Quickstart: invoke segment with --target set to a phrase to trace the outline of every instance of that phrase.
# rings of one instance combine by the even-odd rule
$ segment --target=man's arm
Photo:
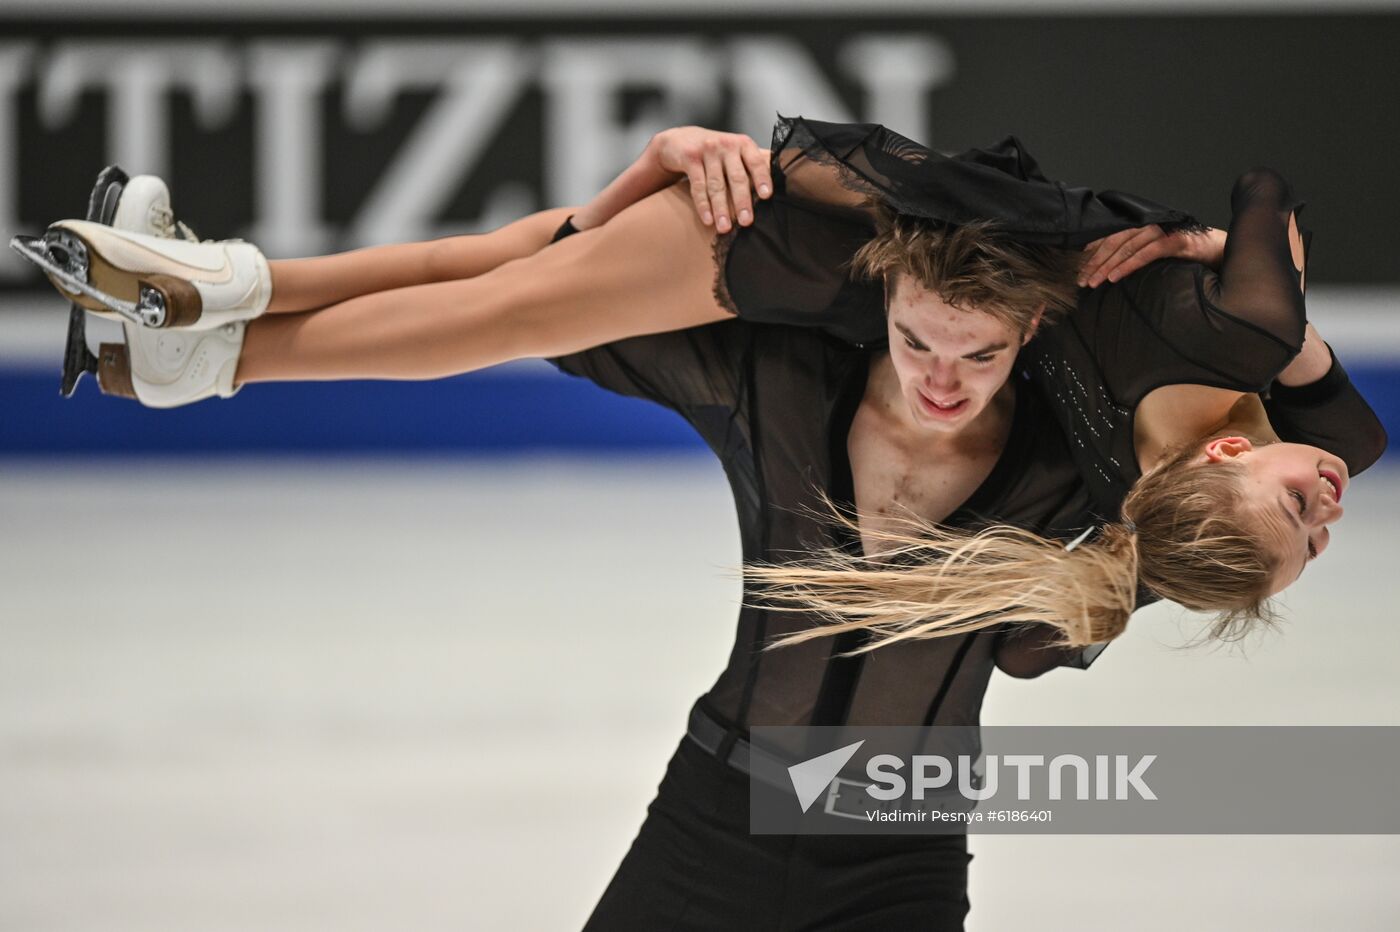
[[[1039,624],[1005,629],[997,636],[994,652],[995,665],[1003,672],[1018,678],[1033,678],[1061,666],[1085,667],[1101,649],[1097,646],[1070,648],[1055,646],[1057,631],[1051,625]],[[1093,651],[1092,655],[1086,658],[1086,651]]]
[[[753,223],[753,190],[763,199],[772,195],[769,154],[746,135],[720,132],[692,126],[670,129],[655,135],[639,158],[573,217],[573,224],[580,231],[600,226],[623,209],[685,177],[688,181],[692,201],[703,223],[714,226],[719,233],[728,233],[736,222],[743,227]]]

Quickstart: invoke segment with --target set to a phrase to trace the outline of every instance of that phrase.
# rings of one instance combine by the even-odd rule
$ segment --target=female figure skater
[[[838,343],[815,331],[732,320],[710,327],[627,340],[559,359],[560,366],[620,391],[662,401],[685,415],[724,460],[740,511],[746,560],[782,561],[831,539],[814,509],[824,495],[876,518],[849,546],[880,546],[879,521],[911,512],[946,524],[976,524],[990,516],[1063,538],[1079,531],[1090,508],[1089,492],[1041,396],[1008,380],[1016,348],[1027,336],[1038,313],[1065,284],[1065,267],[1048,254],[992,242],[988,236],[920,240],[902,253],[897,242],[907,231],[886,237],[887,253],[915,262],[931,248],[947,259],[934,282],[893,274],[890,353]],[[963,838],[748,836],[745,728],[750,724],[973,723],[993,660],[1021,672],[1044,668],[1048,652],[1026,652],[1024,632],[990,631],[937,640],[913,641],[855,657],[837,657],[831,641],[814,641],[764,654],[768,637],[807,629],[813,620],[749,605],[741,610],[739,637],[728,668],[700,703],[637,840],[590,922],[589,928],[770,928],[779,924],[827,928],[959,928],[967,906],[964,891],[967,855]],[[824,243],[860,244],[859,219],[845,210],[783,198],[758,213],[783,222],[754,231],[766,244],[794,243],[810,261]],[[722,313],[724,303],[711,295],[710,238],[679,195],[666,194],[638,205],[662,217],[618,216],[635,259],[657,258],[654,233],[672,223],[704,246],[704,266],[675,263]],[[744,280],[741,236],[729,247],[727,282],[733,299],[773,280]],[[839,308],[862,291],[828,274],[806,296]],[[959,287],[1000,316],[957,310],[938,297]],[[599,242],[609,227],[568,239],[540,254]],[[998,274],[1009,265],[1042,283],[1029,289]],[[791,290],[773,289],[781,310],[802,311]],[[667,308],[670,281],[655,279],[655,309]],[[1248,267],[1231,261],[1222,274],[1229,286]],[[781,237],[830,223],[829,236]],[[596,245],[581,254],[585,267],[607,258]],[[414,311],[381,302],[382,315]],[[303,328],[338,308],[303,316]],[[431,301],[435,295],[420,291],[397,296]],[[298,327],[284,334],[293,341],[310,338]],[[257,331],[270,315],[249,328],[249,348]],[[627,228],[653,224],[650,237]]]

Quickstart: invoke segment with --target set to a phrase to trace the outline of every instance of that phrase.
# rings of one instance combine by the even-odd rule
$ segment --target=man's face
[[[935,431],[956,432],[974,421],[1008,380],[1019,348],[1028,336],[986,313],[949,307],[937,294],[906,278],[893,285],[887,316],[890,355],[905,400],[916,423]]]

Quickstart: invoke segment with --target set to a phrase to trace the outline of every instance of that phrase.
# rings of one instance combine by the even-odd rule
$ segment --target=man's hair
[[[1075,305],[1078,295],[1077,276],[1081,259],[1080,251],[1015,241],[997,230],[993,223],[977,222],[954,226],[884,210],[878,221],[879,234],[862,247],[852,260],[852,271],[862,276],[883,279],[891,297],[901,276],[910,278],[957,309],[983,311],[1022,332],[1028,331],[1043,307],[1046,324]]]

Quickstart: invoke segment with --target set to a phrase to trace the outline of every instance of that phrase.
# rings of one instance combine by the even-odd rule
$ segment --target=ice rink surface
[[[703,456],[636,461],[234,462],[112,460],[84,465],[0,462],[0,930],[318,931],[579,929],[635,834],[694,698],[707,688],[727,657],[734,625],[738,546],[727,489],[717,465]],[[1225,724],[1400,724],[1394,530],[1400,523],[1400,470],[1365,475],[1346,496],[1347,515],[1328,553],[1287,597],[1288,625],[1239,652],[1176,649],[1194,629],[1179,609],[1146,610],[1089,673],[1062,669],[1032,682],[993,677],[984,723]],[[1400,919],[1400,837],[973,836],[971,930],[1392,930]],[[1299,806],[1327,806],[1326,786]]]

